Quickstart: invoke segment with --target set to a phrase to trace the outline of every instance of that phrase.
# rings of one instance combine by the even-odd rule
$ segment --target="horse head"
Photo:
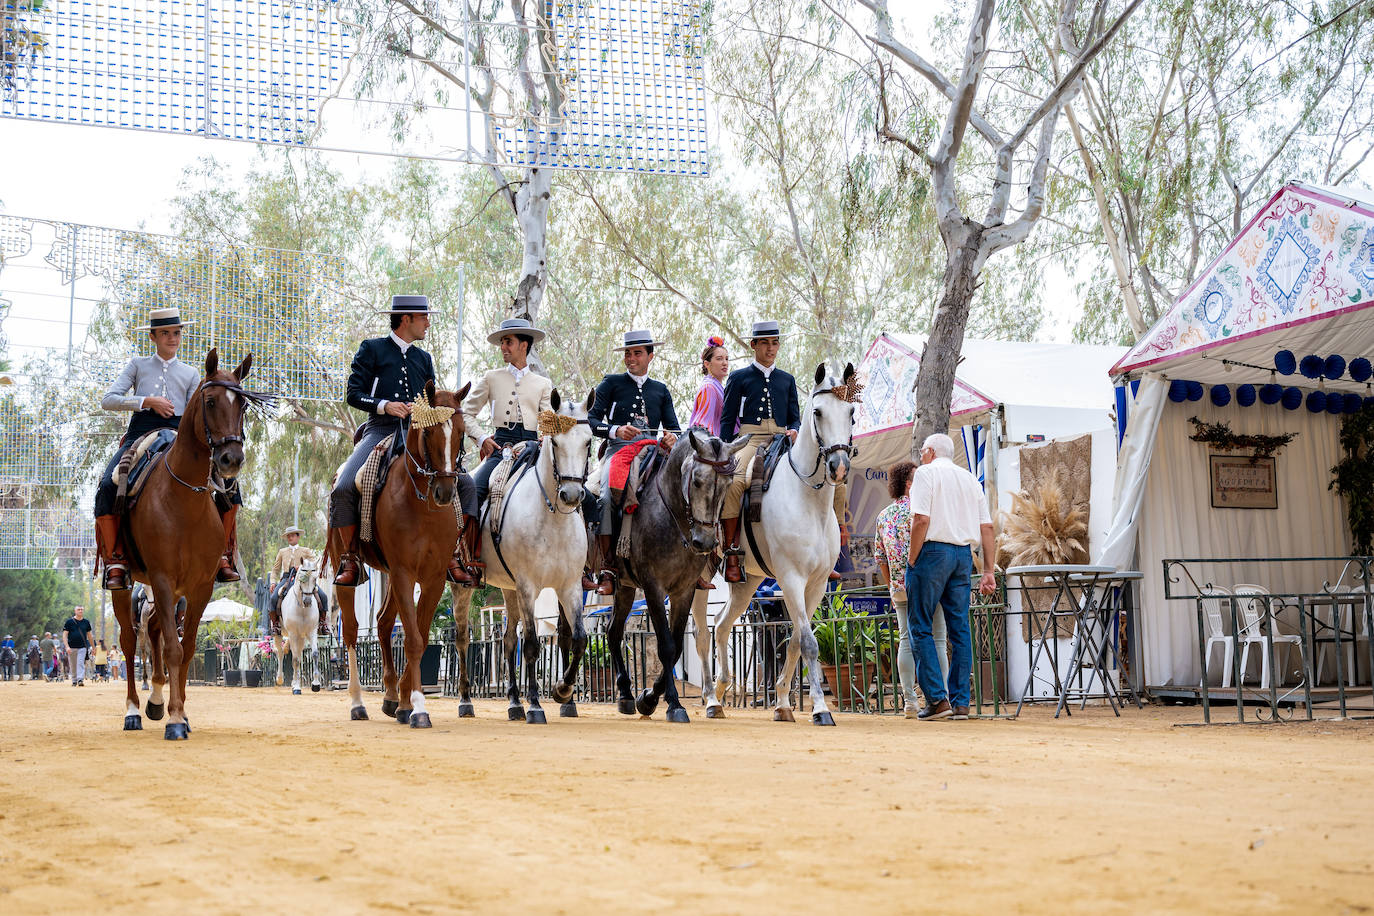
[[[810,400],[811,422],[820,461],[824,461],[826,477],[833,484],[841,484],[847,479],[854,450],[852,443],[855,406],[863,387],[852,364],[848,362],[841,377],[827,376],[825,362],[816,367],[815,386]]]
[[[192,430],[198,424],[211,455],[212,466],[221,478],[230,481],[240,473],[244,461],[244,417],[247,407],[260,398],[242,389],[241,382],[249,375],[253,354],[248,354],[237,368],[229,372],[219,370],[217,347],[207,353],[204,378],[188,403],[185,418],[191,420]]]
[[[407,451],[412,453],[410,460],[417,466],[413,469],[428,480],[428,499],[436,505],[450,505],[456,494],[457,471],[462,459],[465,425],[461,405],[470,388],[470,383],[455,393],[437,388],[432,380],[425,385],[423,400],[412,407],[412,427],[409,437],[416,442],[408,442]]]
[[[682,494],[689,519],[687,539],[692,549],[700,553],[708,553],[718,545],[717,524],[723,501],[736,469],[735,455],[749,444],[750,436],[744,435],[728,443],[697,428],[691,428],[679,442],[681,448],[690,449],[692,461],[683,461]]]
[[[587,417],[594,399],[594,390],[582,405],[564,400],[555,388],[550,395],[551,410],[542,414],[539,420],[541,436],[552,449],[551,457],[556,483],[558,500],[566,507],[573,508],[581,505],[590,462],[592,434]]]
[[[316,593],[318,570],[318,562],[312,559],[303,561],[297,572],[296,586],[300,591],[300,599],[303,606],[308,607],[312,605]]]

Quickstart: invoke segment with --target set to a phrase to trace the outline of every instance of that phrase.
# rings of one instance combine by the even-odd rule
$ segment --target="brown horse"
[[[419,682],[420,660],[427,646],[430,626],[446,582],[445,574],[460,532],[453,504],[465,427],[461,405],[471,385],[465,386],[457,393],[439,390],[429,381],[424,393],[429,409],[415,409],[406,428],[404,453],[391,468],[376,504],[373,541],[362,545],[362,559],[369,565],[388,572],[388,590],[377,623],[384,674],[383,712],[414,728],[432,727]],[[358,623],[354,610],[354,588],[335,585],[336,603],[343,619],[343,639],[348,652],[350,719],[367,720],[359,679],[357,652]],[[398,678],[391,647],[391,629],[399,615],[403,627],[406,660],[402,675]],[[331,530],[325,558],[340,556],[347,549],[337,529]],[[417,583],[420,588],[418,604],[414,595]]]
[[[140,497],[126,520],[130,537],[130,572],[135,580],[147,584],[153,595],[153,610],[141,624],[146,627],[154,655],[153,688],[146,707],[148,717],[156,721],[164,717],[163,688],[170,682],[165,739],[187,739],[190,730],[184,712],[186,679],[201,616],[213,590],[220,557],[224,553],[225,532],[213,499],[212,470],[223,480],[235,479],[244,463],[243,423],[246,406],[264,401],[264,396],[245,391],[239,383],[249,374],[251,354],[232,372],[219,371],[217,349],[208,351],[204,379],[189,398],[172,446],[149,472]],[[124,656],[132,662],[136,655],[136,631],[133,624],[131,590],[111,592]],[[125,730],[142,729],[135,680],[128,678]],[[180,598],[186,598],[182,637],[177,640],[177,606]]]

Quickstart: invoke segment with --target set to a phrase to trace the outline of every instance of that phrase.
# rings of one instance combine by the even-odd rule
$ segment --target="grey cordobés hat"
[[[375,310],[384,314],[432,314],[435,310],[430,308],[427,295],[411,294],[409,295],[392,295],[390,308]]]
[[[753,321],[750,339],[751,341],[763,338],[777,337],[780,338],[786,336],[781,331],[778,321],[774,320]]]
[[[624,335],[624,345],[612,349],[616,351],[622,351],[637,347],[661,346],[665,342],[653,340],[652,331],[641,329],[627,331]]]
[[[499,327],[487,337],[489,343],[494,345],[499,344],[500,338],[506,335],[529,336],[535,344],[544,339],[546,335],[544,331],[536,327],[527,319],[519,318],[509,318],[502,321]]]
[[[155,309],[151,310],[148,325],[137,327],[135,331],[147,331],[161,328],[180,327],[194,324],[194,321],[182,321],[178,307],[168,307],[170,308]]]

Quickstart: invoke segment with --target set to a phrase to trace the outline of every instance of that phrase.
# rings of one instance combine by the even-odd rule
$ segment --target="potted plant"
[[[876,620],[854,612],[846,598],[834,597],[821,609],[821,615],[813,625],[813,631],[818,643],[818,659],[823,676],[840,704],[851,704],[863,701],[876,672],[879,658],[890,637],[880,632]]]

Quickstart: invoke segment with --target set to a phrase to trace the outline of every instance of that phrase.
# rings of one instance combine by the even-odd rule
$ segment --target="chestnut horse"
[[[217,349],[211,349],[206,357],[204,378],[189,398],[173,444],[151,470],[126,523],[130,538],[130,575],[148,586],[153,596],[152,610],[141,623],[146,626],[154,658],[153,687],[146,707],[148,717],[156,721],[164,716],[163,689],[170,682],[165,739],[186,739],[190,732],[184,709],[187,671],[194,652],[200,619],[213,590],[220,556],[224,553],[225,533],[214,499],[212,474],[231,482],[241,471],[245,456],[243,428],[245,408],[271,399],[243,389],[240,384],[248,375],[252,360],[250,353],[233,372],[219,371]],[[126,589],[111,592],[123,654],[133,665],[137,636],[132,617],[132,592]],[[142,730],[137,690],[131,670],[127,685],[126,730]],[[178,641],[177,606],[180,599],[186,599],[182,635]]]
[[[414,728],[431,728],[419,679],[420,661],[427,644],[432,619],[446,583],[445,575],[459,535],[454,505],[465,425],[460,407],[471,385],[466,385],[457,393],[435,389],[432,381],[426,384],[424,395],[431,409],[415,411],[406,426],[404,453],[391,465],[374,514],[374,541],[362,544],[362,559],[369,565],[387,572],[388,591],[377,621],[384,675],[383,712]],[[354,608],[354,587],[335,586],[336,604],[342,616],[344,642],[348,652],[350,719],[367,720],[358,671],[357,644],[358,626]],[[392,626],[399,615],[404,630],[406,662],[399,679],[390,647]],[[338,557],[347,549],[337,530],[331,530],[325,558]],[[420,588],[418,604],[414,595],[417,583]]]

